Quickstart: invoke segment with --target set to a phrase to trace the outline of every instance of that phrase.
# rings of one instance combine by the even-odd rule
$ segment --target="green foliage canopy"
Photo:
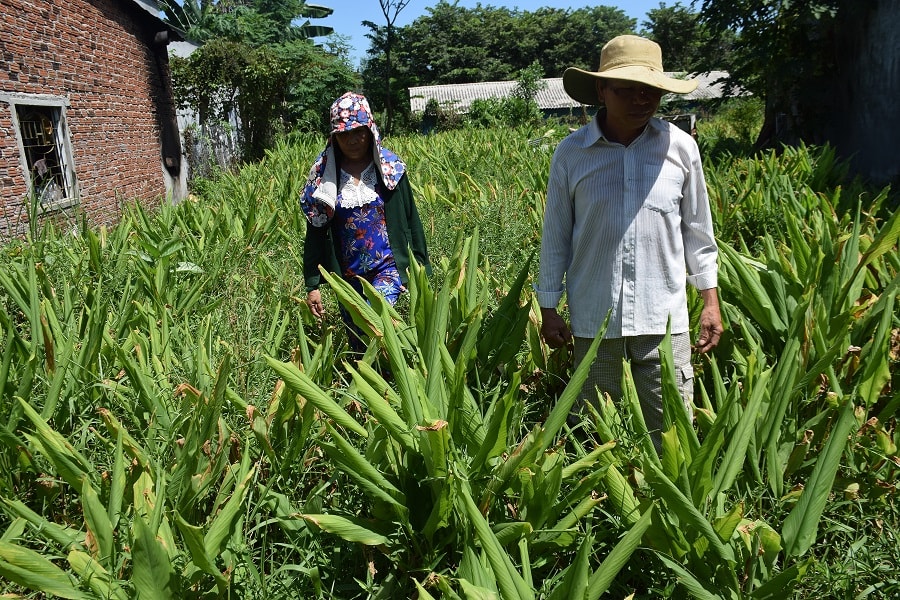
[[[357,77],[344,56],[327,52],[314,45],[310,37],[330,33],[332,29],[297,23],[304,17],[317,18],[330,15],[331,9],[293,0],[256,0],[246,3],[204,0],[185,0],[182,5],[170,0],[163,6],[169,22],[185,30],[189,38],[195,35],[205,43],[187,58],[171,57],[171,64],[175,97],[179,107],[197,110],[201,125],[212,121],[227,121],[232,113],[239,115],[242,159],[258,160],[280,132],[295,130],[317,131],[320,126],[323,98],[334,98],[344,90],[357,87]]]
[[[834,48],[836,31],[844,20],[849,21],[866,12],[874,1],[868,0],[849,2],[842,0],[794,0],[787,2],[771,2],[767,0],[703,0],[700,20],[713,31],[730,30],[740,32],[733,40],[733,60],[729,66],[731,85],[741,87],[766,100],[770,122],[776,113],[789,116],[786,126],[796,138],[812,141],[822,141],[819,134],[823,120],[830,118],[822,112],[831,112],[825,101],[834,91],[837,53]]]
[[[615,35],[634,32],[635,20],[627,17],[621,9],[603,6],[573,10],[542,8],[532,12],[478,5],[469,9],[441,0],[434,6],[426,9],[428,14],[399,29],[393,52],[395,63],[418,85],[446,84],[510,79],[536,61],[549,77],[559,76],[565,68],[572,65],[596,68],[603,43]],[[385,31],[370,23],[372,47],[364,71],[377,67]]]
[[[657,42],[661,46],[665,69],[671,71],[698,72],[709,70],[723,70],[730,71],[731,49],[735,35],[734,31],[728,28],[714,29],[703,21],[700,14],[677,2],[672,6],[667,6],[663,3],[647,12],[647,20],[642,23],[643,29],[642,34]]]

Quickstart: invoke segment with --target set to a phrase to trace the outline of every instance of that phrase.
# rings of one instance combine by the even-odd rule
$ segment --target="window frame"
[[[52,116],[53,130],[53,140],[59,162],[59,169],[62,176],[64,196],[60,199],[49,203],[37,203],[38,215],[54,212],[75,206],[80,202],[74,164],[74,154],[71,142],[71,135],[67,123],[66,112],[70,105],[68,97],[46,94],[33,94],[9,92],[0,92],[0,102],[8,103],[18,150],[20,167],[27,186],[27,197],[31,198],[35,191],[35,178],[28,160],[25,144],[25,137],[19,117],[19,112],[33,107],[45,111],[49,110]]]

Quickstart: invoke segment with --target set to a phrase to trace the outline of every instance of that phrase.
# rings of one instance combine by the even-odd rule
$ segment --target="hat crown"
[[[622,35],[611,40],[602,48],[598,73],[626,67],[644,67],[659,72],[663,72],[661,47],[656,43],[643,37],[628,35]]]

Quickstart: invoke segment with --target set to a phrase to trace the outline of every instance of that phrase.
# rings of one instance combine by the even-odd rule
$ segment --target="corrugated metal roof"
[[[510,97],[517,84],[516,80],[465,84],[456,84],[413,87],[409,88],[410,107],[413,112],[423,112],[428,101],[434,99],[446,110],[452,108],[461,113],[467,112],[473,100]],[[582,105],[569,97],[564,91],[561,78],[547,78],[542,80],[547,84],[537,94],[535,99],[541,109],[554,109],[577,108]],[[723,97],[724,83],[718,81],[727,77],[728,73],[724,71],[713,71],[694,76],[700,83],[694,92],[681,96],[687,100],[713,99]],[[667,73],[671,76],[684,76],[677,73]]]
[[[132,3],[137,5],[158,19],[160,18],[161,11],[157,0],[132,0]]]
[[[182,41],[181,34],[173,27],[164,21],[162,17],[162,12],[159,6],[158,0],[130,0],[131,4],[139,8],[153,19],[160,26],[165,28],[169,33],[169,41]]]

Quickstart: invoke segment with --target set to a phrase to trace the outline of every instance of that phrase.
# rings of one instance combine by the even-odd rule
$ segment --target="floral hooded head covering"
[[[348,91],[335,101],[330,108],[331,133],[325,148],[314,163],[300,199],[301,206],[310,223],[315,226],[322,226],[332,219],[337,200],[339,183],[334,148],[334,134],[354,129],[358,127],[368,127],[373,135],[373,162],[380,167],[379,174],[382,183],[387,190],[392,190],[396,187],[406,170],[406,166],[398,156],[381,145],[381,138],[372,116],[368,101],[363,95]]]

